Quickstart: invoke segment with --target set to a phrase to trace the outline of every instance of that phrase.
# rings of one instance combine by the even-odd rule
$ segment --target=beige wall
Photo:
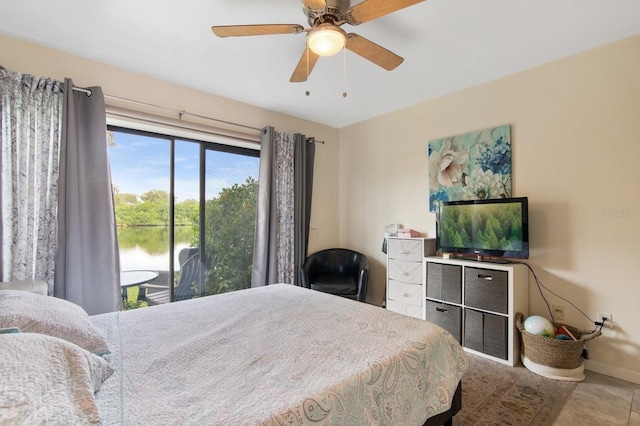
[[[340,243],[366,252],[373,262],[371,301],[380,302],[384,294],[385,256],[380,250],[384,225],[397,222],[434,237],[435,219],[428,211],[428,183],[427,148],[429,140],[505,124],[512,125],[513,196],[528,196],[530,209],[531,256],[528,262],[546,287],[567,299],[593,318],[597,312],[612,313],[616,327],[588,345],[591,360],[586,365],[590,369],[640,383],[640,260],[640,77],[640,35],[616,43],[342,129],[340,135]],[[567,323],[583,328],[592,326],[568,303],[548,294],[548,302],[565,305]],[[530,285],[530,309],[532,313],[547,314],[544,304],[531,278]],[[608,217],[602,213],[606,209],[630,210],[632,217]]]
[[[57,78],[71,77],[80,86],[102,85],[104,93],[258,127],[273,125],[279,130],[301,132],[327,142],[317,146],[310,252],[336,245],[358,249],[370,257],[372,264],[372,286],[368,300],[379,305],[384,294],[385,258],[381,250],[383,226],[399,222],[433,237],[434,217],[428,211],[427,142],[433,139],[504,124],[512,125],[514,196],[529,196],[530,204],[531,257],[529,262],[544,285],[564,297],[593,317],[598,312],[611,312],[617,327],[589,344],[589,369],[640,383],[640,335],[638,310],[640,295],[636,261],[640,247],[640,171],[636,165],[640,157],[640,79],[636,78],[640,67],[640,37],[636,37],[339,130],[225,99],[1,36],[0,65],[11,70]],[[567,323],[586,328],[590,324],[566,303],[550,295],[549,302],[566,305]],[[545,314],[543,303],[531,280],[530,311]],[[602,214],[605,209],[631,210],[636,216],[615,219]]]
[[[337,158],[339,133],[337,129],[208,94],[163,81],[84,59],[0,35],[0,65],[9,70],[59,79],[72,78],[75,84],[82,87],[101,86],[105,94],[160,106],[178,111],[185,110],[192,113],[258,128],[270,125],[281,131],[297,132],[316,137],[326,143],[316,145],[316,156],[314,201],[311,223],[313,229],[310,240],[310,252],[333,246],[338,242],[338,228],[337,188],[338,170]],[[154,110],[129,103],[120,103],[107,98],[107,102],[128,108],[141,109],[163,115],[172,114],[169,110]],[[238,131],[248,131],[242,128],[232,128]]]

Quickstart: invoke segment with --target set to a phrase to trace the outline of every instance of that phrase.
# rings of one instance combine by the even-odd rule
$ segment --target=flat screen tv
[[[436,239],[437,249],[443,253],[448,253],[473,256],[479,259],[483,257],[516,258],[529,258],[528,203],[528,197],[480,200],[470,200],[445,202],[440,205],[437,211],[436,231]]]

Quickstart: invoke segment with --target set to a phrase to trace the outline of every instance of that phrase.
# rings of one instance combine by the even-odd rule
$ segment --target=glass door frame
[[[199,242],[198,246],[200,258],[200,264],[198,282],[198,297],[205,297],[205,270],[202,266],[206,264],[205,260],[206,253],[205,249],[206,221],[206,151],[212,151],[223,152],[260,158],[260,150],[205,141],[149,131],[135,129],[114,125],[107,125],[107,131],[119,132],[166,140],[170,143],[169,204],[169,234],[169,287],[170,303],[174,302],[175,278],[175,270],[174,266],[175,256],[175,151],[176,140],[199,144],[199,219]]]

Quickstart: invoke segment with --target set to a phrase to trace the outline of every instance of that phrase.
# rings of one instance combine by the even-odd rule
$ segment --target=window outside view
[[[241,289],[250,287],[258,180],[259,151],[217,145],[205,142],[192,141],[110,127],[108,148],[111,169],[119,246],[123,310]],[[200,215],[200,174],[204,174],[204,214]],[[201,144],[204,152],[204,166],[201,170]],[[169,296],[169,283],[173,283],[173,298]],[[173,216],[169,215],[173,198]]]

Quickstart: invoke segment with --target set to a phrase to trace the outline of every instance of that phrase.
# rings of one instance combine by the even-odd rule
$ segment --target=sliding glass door
[[[205,266],[207,270],[205,294],[211,295],[250,287],[253,252],[257,193],[257,182],[259,159],[242,153],[234,152],[224,152],[207,148],[205,158],[205,190],[204,229]]]
[[[123,307],[127,309],[231,291],[250,286],[259,158],[259,151],[113,127],[109,127],[109,152],[112,174],[123,286]]]

